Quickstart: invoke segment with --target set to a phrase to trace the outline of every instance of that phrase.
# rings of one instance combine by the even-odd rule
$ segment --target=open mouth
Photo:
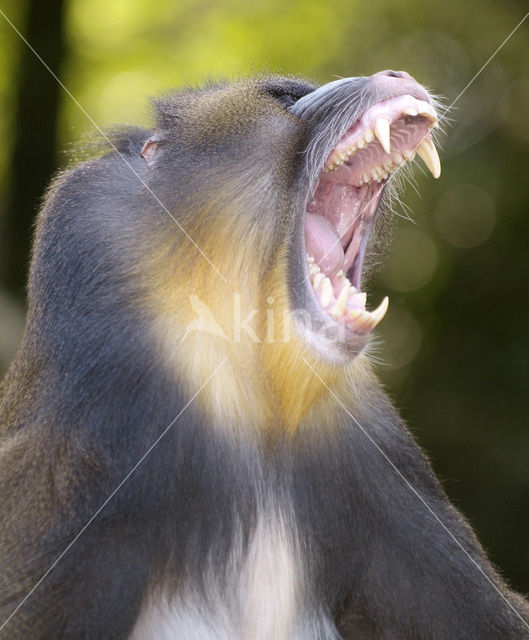
[[[440,161],[432,139],[431,129],[438,126],[437,114],[429,102],[406,95],[400,95],[370,106],[333,148],[318,176],[317,187],[307,206],[305,218],[305,238],[308,272],[314,296],[326,313],[356,336],[367,336],[382,319],[388,309],[388,297],[384,298],[378,307],[372,311],[366,310],[366,294],[361,291],[361,279],[366,248],[382,193],[390,175],[418,154],[436,179],[440,174]]]

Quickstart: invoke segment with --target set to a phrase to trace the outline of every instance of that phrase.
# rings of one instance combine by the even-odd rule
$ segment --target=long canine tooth
[[[386,296],[377,308],[371,312],[371,316],[375,322],[375,326],[382,320],[386,313],[389,305],[389,298]]]
[[[350,286],[347,282],[343,287],[336,302],[330,310],[331,314],[337,317],[341,317],[345,312],[347,308],[347,303],[349,296]]]
[[[441,170],[440,160],[436,149],[432,141],[427,141],[425,140],[417,147],[416,152],[422,159],[434,178],[439,178]]]
[[[327,307],[330,302],[333,295],[333,290],[332,285],[328,277],[325,277],[323,281],[321,286],[320,301],[323,307]]]
[[[386,153],[389,154],[390,152],[390,124],[388,120],[384,118],[378,118],[375,123],[374,132],[381,145]]]

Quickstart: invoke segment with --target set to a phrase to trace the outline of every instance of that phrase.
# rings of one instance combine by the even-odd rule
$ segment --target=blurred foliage
[[[264,70],[278,71],[324,82],[340,76],[367,75],[384,68],[405,69],[450,104],[464,90],[449,113],[441,154],[444,175],[436,182],[416,168],[416,184],[407,186],[403,198],[412,216],[403,208],[393,252],[373,288],[372,301],[390,291],[390,312],[382,327],[377,356],[384,362],[379,371],[418,440],[429,451],[451,497],[467,514],[495,561],[518,588],[529,592],[529,307],[527,300],[529,265],[529,18],[466,89],[467,85],[527,12],[526,2],[487,0],[447,0],[440,5],[419,0],[324,1],[320,0],[157,0],[68,0],[66,17],[67,57],[63,65],[62,81],[101,128],[116,122],[149,123],[147,97],[175,87]],[[14,112],[12,106],[17,80],[13,73],[23,44],[0,17],[0,102],[1,106],[0,189],[8,189]],[[63,150],[93,128],[77,105],[63,93],[57,147]],[[27,0],[3,1],[2,9],[23,32]],[[0,193],[0,214],[6,200]],[[26,122],[27,127],[39,127],[39,122]]]

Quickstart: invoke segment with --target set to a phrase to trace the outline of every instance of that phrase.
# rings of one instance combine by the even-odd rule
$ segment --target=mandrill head
[[[418,153],[436,178],[441,170],[432,140],[431,129],[437,125],[437,116],[428,92],[405,72],[384,71],[369,77],[347,78],[319,87],[298,79],[268,76],[177,92],[155,101],[156,123],[155,130],[129,132],[115,139],[115,151],[76,171],[100,173],[100,181],[90,186],[90,216],[97,230],[87,253],[108,252],[108,270],[120,281],[121,304],[141,314],[141,342],[149,341],[154,360],[193,392],[209,381],[200,402],[211,416],[226,422],[291,431],[297,429],[311,411],[314,417],[326,385],[339,390],[373,383],[364,351],[371,333],[387,310],[387,297],[371,312],[366,307],[364,258],[381,251],[389,222],[382,209],[395,172]],[[210,381],[209,376],[222,364],[222,370]],[[75,172],[60,180],[75,180]],[[113,291],[102,291],[107,300]]]

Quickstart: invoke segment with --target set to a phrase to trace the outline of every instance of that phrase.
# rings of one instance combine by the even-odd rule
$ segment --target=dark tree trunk
[[[17,85],[14,121],[15,133],[12,155],[10,159],[10,182],[8,188],[8,200],[2,227],[0,259],[0,276],[7,287],[18,296],[22,296],[27,274],[33,220],[44,189],[56,166],[56,137],[59,102],[61,89],[57,82],[31,50],[21,42],[21,53],[15,79]],[[55,73],[59,76],[65,53],[63,21],[65,0],[30,0],[25,28],[21,30],[29,43]]]

